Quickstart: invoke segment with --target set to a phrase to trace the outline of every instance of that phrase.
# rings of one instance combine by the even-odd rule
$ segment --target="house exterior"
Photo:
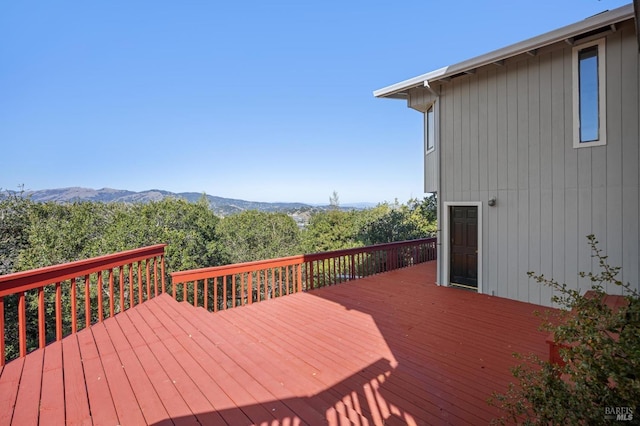
[[[594,233],[611,266],[622,267],[619,278],[637,288],[640,280],[640,61],[634,7],[627,5],[533,38],[375,91],[375,97],[407,100],[407,106],[423,114],[425,159],[424,190],[438,195],[438,284],[443,285],[462,285],[482,293],[551,306],[552,291],[529,278],[526,272],[533,271],[567,284],[571,288],[587,289],[591,283],[578,277],[579,272],[599,271],[597,260],[593,258],[586,236]],[[615,285],[605,289],[613,294],[621,292]]]

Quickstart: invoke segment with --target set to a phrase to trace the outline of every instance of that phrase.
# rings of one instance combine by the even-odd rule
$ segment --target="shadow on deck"
[[[545,334],[537,331],[539,319],[532,314],[539,306],[434,285],[435,261],[363,279],[213,314],[163,295],[149,301],[26,357],[8,364],[0,379],[14,376],[8,369],[19,369],[23,377],[39,365],[42,372],[40,399],[28,400],[27,380],[18,380],[13,417],[0,423],[24,424],[29,418],[80,422],[124,424],[346,424],[486,424],[499,412],[485,403],[492,391],[503,391],[511,378],[509,367],[515,364],[512,352],[546,354]],[[47,368],[47,358],[59,353],[64,361],[64,374]],[[51,409],[50,391],[62,396],[62,412]],[[5,412],[8,400],[0,398],[0,413]],[[84,383],[72,383],[72,377],[82,378]]]

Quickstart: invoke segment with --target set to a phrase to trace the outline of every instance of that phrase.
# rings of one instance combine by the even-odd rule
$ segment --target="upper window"
[[[425,114],[425,144],[426,152],[432,151],[435,147],[435,121],[434,104],[432,104],[427,110]]]
[[[574,147],[580,147],[602,145],[606,144],[606,120],[605,59],[605,39],[594,41],[580,45],[573,48],[573,105],[574,127]]]

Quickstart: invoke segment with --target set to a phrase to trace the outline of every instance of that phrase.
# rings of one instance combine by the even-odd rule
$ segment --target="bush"
[[[489,403],[503,408],[507,412],[504,417],[494,420],[494,424],[516,423],[525,424],[603,424],[616,420],[616,414],[631,414],[624,419],[638,421],[636,408],[640,403],[640,300],[638,292],[616,278],[621,268],[609,265],[594,236],[590,234],[588,238],[594,257],[598,259],[601,272],[597,274],[589,273],[580,273],[581,278],[589,278],[595,297],[587,298],[579,292],[542,275],[528,274],[535,280],[556,290],[556,294],[551,300],[565,309],[553,314],[546,313],[541,329],[554,333],[555,342],[567,348],[560,350],[560,354],[565,362],[564,366],[555,365],[534,355],[514,355],[525,362],[513,368],[512,372],[518,383],[511,383],[505,394],[494,393]],[[627,306],[614,311],[604,303],[606,284],[612,284],[621,288],[628,302]]]

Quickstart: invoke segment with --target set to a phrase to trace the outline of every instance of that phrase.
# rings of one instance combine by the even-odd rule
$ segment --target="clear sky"
[[[35,190],[74,186],[136,190],[161,189],[178,192],[190,191],[257,201],[295,201],[326,204],[335,189],[342,203],[391,201],[423,196],[422,115],[407,108],[404,101],[375,99],[371,91],[520,41],[630,2],[610,0],[469,1],[399,0],[315,0],[223,1],[209,0],[159,1],[129,0],[37,1],[4,1],[0,6],[0,188]]]

